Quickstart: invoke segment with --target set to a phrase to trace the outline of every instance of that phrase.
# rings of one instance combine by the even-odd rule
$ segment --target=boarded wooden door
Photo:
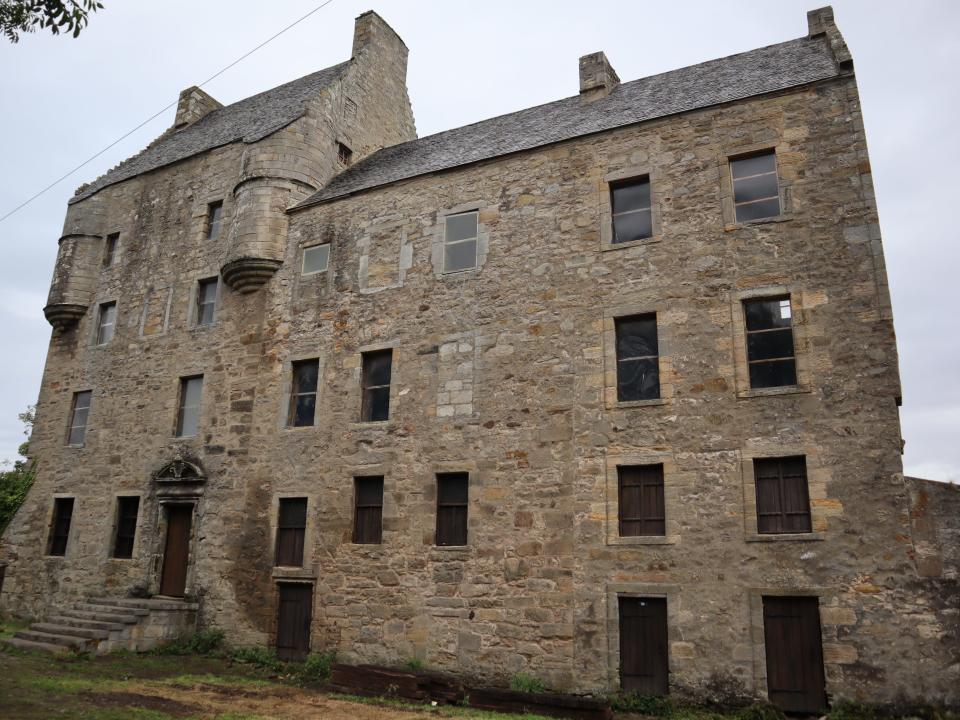
[[[763,604],[768,694],[770,701],[787,712],[806,713],[819,713],[826,709],[826,699],[818,599],[814,597],[763,597]]]
[[[312,599],[312,585],[299,583],[282,583],[278,585],[279,594],[276,647],[278,659],[286,660],[303,660],[309,651]]]
[[[619,597],[621,688],[626,691],[634,691],[642,695],[666,695],[668,691],[667,619],[666,598],[641,598]]]
[[[188,505],[168,505],[167,510],[167,530],[160,587],[160,594],[175,597],[182,597],[185,592],[193,507]]]

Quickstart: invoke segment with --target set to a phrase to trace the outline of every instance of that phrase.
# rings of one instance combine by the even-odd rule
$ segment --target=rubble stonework
[[[343,662],[398,664],[415,657],[427,666],[497,683],[523,671],[564,692],[599,693],[619,688],[618,595],[667,597],[671,693],[699,695],[723,683],[762,697],[766,692],[762,595],[818,595],[828,696],[958,703],[957,577],[949,525],[922,519],[937,512],[902,475],[897,354],[875,201],[856,82],[842,38],[826,9],[812,14],[810,36],[788,43],[797,83],[559,137],[553,123],[539,146],[503,129],[528,120],[522,113],[450,132],[468,138],[459,161],[444,153],[458,135],[417,139],[404,83],[406,47],[375,13],[359,17],[352,61],[327,74],[301,114],[263,137],[210,147],[170,163],[142,158],[91,185],[70,204],[47,311],[58,320],[50,345],[31,446],[39,467],[36,483],[0,545],[8,566],[1,602],[8,611],[40,616],[55,603],[97,595],[158,593],[167,503],[194,506],[186,597],[199,603],[199,624],[223,628],[232,643],[266,645],[275,642],[279,580],[312,585],[311,648],[333,648]],[[752,392],[747,379],[741,300],[788,293],[792,299],[799,384],[788,391]],[[757,533],[753,458],[806,456],[813,533],[780,537]],[[633,404],[616,402],[612,318],[656,312],[662,398]],[[655,539],[618,537],[616,465],[663,462],[667,533]],[[728,157],[775,147],[784,212],[769,221],[737,224],[732,213]],[[617,247],[609,239],[609,187],[615,179],[647,174],[652,178],[655,237]],[[435,547],[436,472],[470,472],[468,546]],[[361,351],[393,348],[389,421],[360,423]],[[443,216],[465,210],[478,211],[478,269],[453,275],[442,273]],[[353,545],[353,476],[384,475],[383,543]],[[273,568],[279,499],[308,497],[303,568]],[[287,428],[291,363],[319,357],[320,378],[315,426]],[[631,91],[599,54],[587,68],[607,81],[602,93],[542,111],[615,117]],[[133,559],[109,558],[116,495],[141,496]],[[200,434],[173,438],[180,377],[204,374]],[[67,555],[44,555],[54,496],[76,497]],[[222,272],[241,279],[221,284],[214,325],[196,326],[193,307],[197,281]],[[84,447],[65,445],[73,392],[94,391]],[[157,142],[182,153],[176,132],[198,133],[231,109],[203,96],[205,115]],[[109,345],[95,348],[96,308],[117,301],[117,334]],[[324,241],[332,245],[327,272],[301,274],[302,248]],[[101,238],[121,232],[117,263],[99,268]],[[206,238],[207,204],[223,200],[222,232]],[[352,148],[355,167],[345,170],[336,158],[338,141]]]

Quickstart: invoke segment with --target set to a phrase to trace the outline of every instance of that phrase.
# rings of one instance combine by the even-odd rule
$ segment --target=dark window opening
[[[443,473],[437,475],[437,512],[436,545],[441,546],[467,546],[468,488],[469,473]]]
[[[341,165],[348,166],[352,163],[352,158],[353,152],[348,146],[341,142],[337,143],[338,160]]]
[[[113,557],[127,559],[132,558],[135,538],[139,506],[139,496],[117,497],[117,517]]]
[[[74,498],[55,498],[53,518],[48,546],[48,555],[57,556],[64,556],[66,552],[74,504]]]
[[[613,230],[613,244],[652,237],[651,187],[648,175],[640,178],[617,183],[611,185],[611,195]]]
[[[278,523],[276,541],[276,555],[275,566],[300,567],[303,563],[303,557],[307,507],[307,498],[286,498],[279,501]]]
[[[365,422],[384,421],[389,419],[390,388],[392,369],[392,349],[367,352],[362,354],[362,399],[361,420]]]
[[[751,388],[760,388],[796,385],[797,381],[792,325],[792,311],[790,297],[743,301],[746,324],[747,355]]]
[[[211,240],[216,238],[220,234],[223,201],[216,201],[208,204],[207,225],[207,239]]]
[[[382,517],[384,480],[382,476],[355,477],[355,505],[353,542],[357,544],[380,544],[382,540]]]
[[[195,376],[193,377],[181,378],[180,387],[180,399],[177,420],[176,434],[178,437],[195,436],[198,431],[201,408],[203,376]]]
[[[618,401],[622,402],[660,398],[659,363],[657,325],[655,313],[615,319]]]
[[[665,532],[664,476],[662,464],[637,466],[618,466],[619,504],[619,533],[621,537],[640,536],[664,536]]]
[[[319,359],[292,362],[292,385],[288,423],[292,427],[310,426],[314,425],[318,381]]]
[[[92,395],[92,391],[83,391],[74,393],[70,426],[68,436],[68,444],[73,445],[83,445],[85,441],[85,436],[91,404]]]
[[[794,457],[753,459],[756,489],[758,532],[764,534],[793,533],[807,533],[812,531],[805,458],[801,456]]]
[[[770,151],[730,160],[730,165],[733,183],[734,201],[737,222],[744,222],[759,219],[778,216],[780,212],[779,186],[776,163],[775,152]]]
[[[108,268],[114,265],[119,238],[119,233],[113,233],[106,236],[105,240],[102,264],[104,268]]]
[[[211,278],[200,280],[198,284],[196,302],[197,300],[197,319],[196,324],[201,326],[210,325],[214,323],[218,283],[218,278]]]

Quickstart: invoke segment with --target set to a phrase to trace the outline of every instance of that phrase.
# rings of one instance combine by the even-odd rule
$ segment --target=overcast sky
[[[410,47],[408,85],[420,136],[578,93],[578,56],[604,49],[623,82],[806,35],[806,13],[817,0],[719,2],[686,0],[575,1],[334,0],[331,4],[204,87],[224,105],[349,58],[354,17],[368,9],[379,11]],[[960,385],[955,379],[960,347],[957,317],[946,292],[958,279],[958,234],[947,210],[955,204],[960,148],[956,119],[960,104],[960,2],[878,2],[874,0],[834,0],[835,16],[853,54],[865,118],[892,292],[903,382],[902,418],[907,473],[960,482]],[[77,40],[40,33],[24,36],[17,46],[0,39],[0,216],[176,99],[181,89],[200,82],[316,6],[321,0],[256,1],[250,0],[103,0],[106,6]],[[0,225],[0,328],[7,348],[0,361],[0,459],[13,459],[24,436],[16,415],[36,400],[51,329],[42,315],[67,200],[80,183],[90,181],[140,149],[173,122],[170,110]],[[941,322],[940,311],[955,319]]]

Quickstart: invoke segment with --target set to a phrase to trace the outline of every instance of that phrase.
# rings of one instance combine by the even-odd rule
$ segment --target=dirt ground
[[[4,720],[48,720],[59,717],[74,720],[163,720],[187,718],[194,720],[422,720],[451,717],[481,720],[507,720],[518,717],[459,708],[397,707],[355,701],[284,683],[283,678],[270,677],[267,672],[218,658],[120,654],[98,657],[60,657],[14,651],[0,652],[0,717]]]

